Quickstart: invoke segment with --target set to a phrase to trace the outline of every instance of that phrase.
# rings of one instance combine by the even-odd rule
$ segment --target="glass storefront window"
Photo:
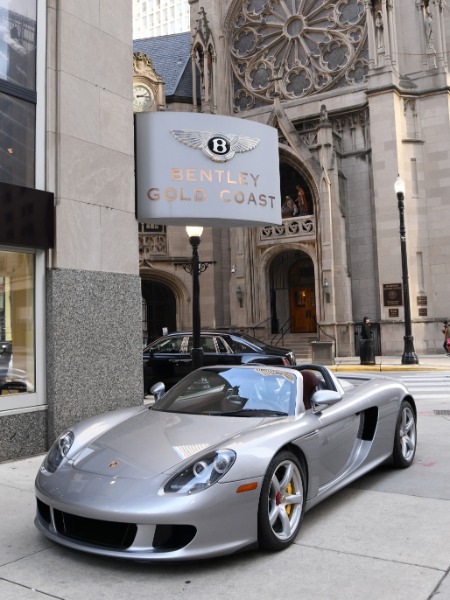
[[[0,181],[12,184],[34,187],[35,139],[35,105],[5,94],[0,93]]]
[[[36,106],[36,62],[37,4],[36,0],[0,0],[0,173],[0,180],[6,183],[34,187],[35,183],[35,128]]]
[[[29,394],[35,392],[36,369],[35,360],[35,254],[28,252],[5,251],[0,249],[0,411],[6,407],[2,401],[4,397],[13,394]]]
[[[36,82],[36,24],[37,12],[36,1],[30,0],[0,0],[0,79],[27,89],[34,90]]]
[[[45,408],[45,271],[46,245],[39,245],[42,229],[31,213],[43,205],[40,198],[28,198],[36,193],[34,187],[45,187],[45,94],[46,2],[42,0],[0,0],[0,201],[1,205],[0,234],[0,415]],[[38,14],[40,23],[38,35],[37,26]]]

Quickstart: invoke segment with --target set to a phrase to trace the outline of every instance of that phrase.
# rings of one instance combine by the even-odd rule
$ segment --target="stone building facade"
[[[447,191],[450,168],[450,136],[448,50],[450,42],[450,17],[448,5],[441,0],[235,0],[191,0],[191,52],[193,88],[191,103],[182,109],[230,115],[272,125],[278,129],[283,221],[281,226],[206,231],[199,251],[205,260],[218,260],[217,265],[202,276],[202,324],[207,326],[244,328],[269,340],[279,331],[333,341],[336,355],[353,355],[358,349],[358,325],[366,314],[373,322],[380,354],[401,354],[405,334],[398,204],[394,186],[398,173],[406,183],[405,206],[406,234],[412,324],[416,353],[442,352],[441,320],[449,316],[450,254],[447,232],[450,219],[450,199]],[[189,280],[173,269],[173,259],[190,251],[184,232],[168,227],[163,234],[165,254],[157,256],[143,243],[141,255],[141,275],[165,289],[173,304],[171,328],[189,327]]]
[[[141,287],[138,266],[138,232],[134,202],[134,151],[132,97],[132,0],[92,0],[80,3],[69,0],[11,0],[0,3],[1,36],[0,101],[1,116],[0,181],[0,446],[0,461],[44,452],[58,435],[76,421],[104,411],[142,403]]]

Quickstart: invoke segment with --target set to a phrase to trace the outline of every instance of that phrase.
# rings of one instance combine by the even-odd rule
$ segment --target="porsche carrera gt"
[[[417,443],[416,404],[403,384],[381,375],[342,379],[320,364],[289,367],[254,365],[205,367],[192,372],[166,393],[163,383],[152,387],[156,402],[150,406],[138,406],[97,416],[72,426],[56,440],[39,469],[35,484],[37,507],[35,522],[39,531],[53,541],[71,548],[105,556],[154,561],[184,560],[213,557],[251,548],[275,551],[288,547],[298,535],[305,512],[317,503],[388,460],[394,467],[405,468],[413,463]]]

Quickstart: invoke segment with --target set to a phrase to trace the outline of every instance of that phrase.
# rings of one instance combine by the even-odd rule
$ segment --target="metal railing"
[[[324,331],[320,324],[318,323],[317,322],[317,326],[320,332],[325,336],[331,339],[335,344],[335,349],[336,347],[336,338],[333,336]]]
[[[274,337],[272,338],[271,345],[276,346],[279,344],[283,345],[284,339],[284,335],[290,331],[291,329],[291,317],[288,317]],[[279,336],[279,338],[276,337]]]
[[[261,327],[267,323],[268,322],[272,320],[271,317],[270,317],[257,324],[251,325],[239,329],[244,330],[249,334],[250,334],[250,330],[252,332],[251,335],[256,338],[257,336],[255,330]]]

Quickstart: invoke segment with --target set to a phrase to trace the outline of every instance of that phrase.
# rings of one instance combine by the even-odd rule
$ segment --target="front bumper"
[[[237,493],[237,488],[246,481],[223,483],[217,483],[207,490],[188,496],[165,494],[160,491],[163,481],[118,479],[76,471],[67,464],[51,475],[41,468],[36,480],[37,509],[35,523],[39,531],[48,538],[67,547],[99,555],[139,560],[184,560],[214,557],[257,545],[257,514],[262,477],[258,482],[258,489],[244,493]]]

